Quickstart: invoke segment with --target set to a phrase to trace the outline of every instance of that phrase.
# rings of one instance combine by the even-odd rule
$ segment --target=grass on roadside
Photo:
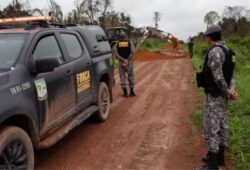
[[[163,49],[166,44],[166,41],[160,40],[162,39],[152,38],[147,38],[142,45],[140,49],[143,50],[147,50],[151,52],[157,52]],[[137,41],[137,39],[135,38],[130,39],[132,40],[132,42],[136,43]]]

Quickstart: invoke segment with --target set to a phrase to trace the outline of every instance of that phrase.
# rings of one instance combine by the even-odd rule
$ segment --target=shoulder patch
[[[218,46],[214,47],[211,51],[211,52],[218,53],[224,53],[223,49],[221,48],[223,47]]]
[[[129,42],[119,42],[119,47],[121,48],[125,48],[129,47]]]

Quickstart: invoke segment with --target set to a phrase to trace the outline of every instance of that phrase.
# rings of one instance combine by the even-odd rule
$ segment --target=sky
[[[182,40],[186,40],[190,36],[195,35],[200,32],[204,32],[206,28],[206,24],[204,22],[204,17],[208,11],[215,11],[222,16],[225,6],[235,6],[237,5],[244,6],[250,9],[250,0],[113,0],[112,9],[116,11],[123,12],[130,15],[132,19],[132,25],[139,27],[150,26],[154,26],[153,18],[155,10],[156,11],[161,13],[161,19],[159,23],[159,29],[172,34]],[[60,4],[63,10],[64,14],[66,14],[71,11],[74,7],[74,0],[54,0]],[[30,0],[31,6],[33,8],[46,8],[49,0]],[[0,7],[2,8],[6,6],[6,5],[13,0],[1,0]]]

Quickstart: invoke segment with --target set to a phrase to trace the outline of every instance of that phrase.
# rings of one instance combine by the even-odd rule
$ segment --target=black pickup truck
[[[49,147],[59,141],[75,127],[91,116],[95,117],[99,121],[104,121],[108,118],[110,105],[112,101],[112,87],[114,84],[114,75],[112,63],[112,54],[108,40],[103,30],[98,26],[76,26],[60,27],[42,23],[41,26],[31,27],[24,29],[10,29],[0,30],[0,138],[0,169],[34,169],[34,149],[41,149]]]

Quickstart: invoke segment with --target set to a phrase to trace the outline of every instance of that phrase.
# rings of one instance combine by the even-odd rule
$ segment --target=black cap
[[[218,25],[213,25],[209,26],[204,34],[206,36],[214,33],[221,32],[221,27]]]

